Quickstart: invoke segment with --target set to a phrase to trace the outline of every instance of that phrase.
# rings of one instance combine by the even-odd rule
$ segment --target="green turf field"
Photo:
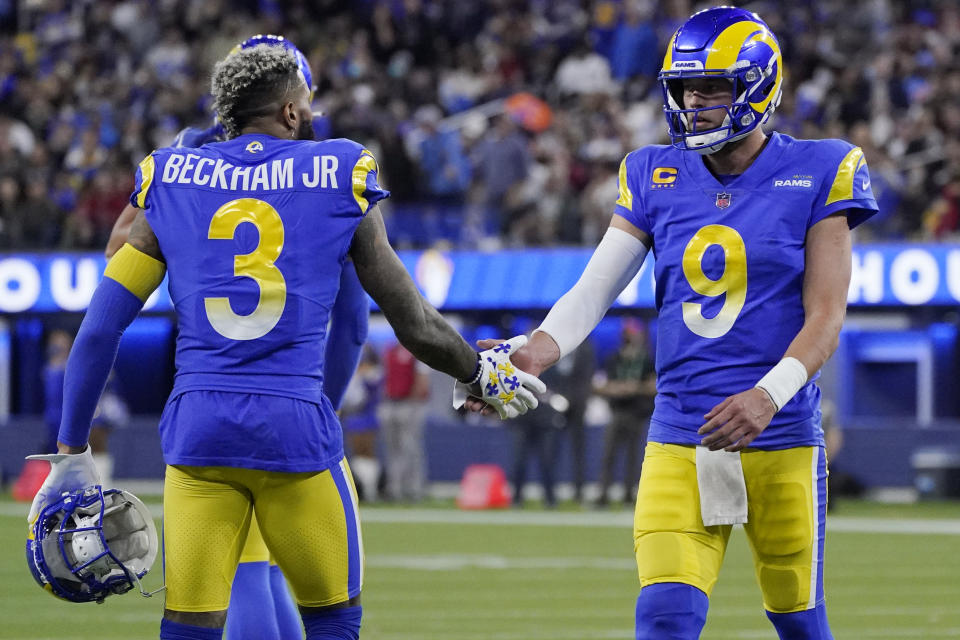
[[[362,637],[366,640],[580,640],[631,637],[637,584],[633,562],[629,511],[593,512],[571,508],[560,512],[526,511],[464,513],[448,508],[410,510],[382,507],[365,509],[363,531],[367,554]],[[831,523],[827,549],[826,585],[831,623],[837,640],[960,638],[960,503],[887,506],[864,503],[842,503]],[[42,592],[31,580],[23,556],[25,506],[0,500],[0,639],[91,640],[157,638],[162,601],[126,594],[101,605],[63,603]],[[777,638],[762,611],[743,533],[735,530],[703,638],[741,640]],[[157,587],[159,570],[146,583]]]

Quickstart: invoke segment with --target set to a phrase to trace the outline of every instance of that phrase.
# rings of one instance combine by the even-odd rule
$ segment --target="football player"
[[[258,46],[231,54],[216,66],[211,83],[215,108],[229,140],[196,148],[163,148],[141,161],[131,201],[138,209],[127,243],[113,256],[87,310],[67,366],[56,478],[59,485],[45,484],[31,509],[39,510],[62,491],[96,483],[87,443],[91,416],[123,332],[169,270],[169,287],[179,324],[175,384],[159,423],[165,462],[164,527],[166,601],[160,634],[161,639],[221,639],[232,579],[252,517],[291,586],[309,640],[358,638],[363,555],[355,492],[343,452],[341,428],[323,385],[327,322],[345,259],[351,257],[361,283],[381,308],[402,343],[427,364],[458,379],[458,391],[484,400],[506,419],[535,408],[542,382],[511,365],[508,355],[527,342],[522,335],[477,354],[422,296],[387,240],[377,202],[389,195],[377,182],[378,167],[371,153],[348,139],[314,142],[308,87],[293,53],[282,47]]]
[[[643,147],[626,155],[619,172],[619,196],[609,228],[575,286],[558,301],[512,362],[536,375],[579,345],[638,271],[651,246],[655,252],[656,304],[659,315],[656,361],[657,393],[636,503],[634,539],[641,588],[636,607],[636,639],[698,639],[733,523],[744,523],[766,612],[781,639],[831,639],[824,603],[823,580],[826,474],[817,373],[836,347],[845,312],[851,268],[851,229],[877,212],[863,151],[841,140],[800,140],[761,129],[780,101],[784,66],[777,38],[757,15],[739,8],[717,7],[694,14],[672,36],[659,77],[672,145]]]
[[[300,621],[281,571],[271,559],[254,518],[242,553],[231,592],[226,625],[226,640],[278,640],[300,636]],[[340,288],[331,311],[330,333],[326,343],[324,392],[338,411],[347,386],[359,360],[360,352],[368,331],[369,303],[350,261],[345,261],[341,275]],[[285,47],[295,55],[307,86],[314,90],[312,70],[306,57],[292,42],[279,35],[255,35],[236,46],[231,53],[263,44]],[[223,141],[226,137],[222,124],[216,119],[209,128],[187,127],[176,136],[173,147],[199,147],[211,142]],[[105,252],[107,259],[111,258],[127,240],[137,208],[128,203],[114,224]],[[103,475],[102,464],[96,464]]]

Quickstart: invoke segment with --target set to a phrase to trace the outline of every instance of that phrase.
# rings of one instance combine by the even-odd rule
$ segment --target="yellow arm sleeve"
[[[108,277],[116,281],[144,302],[161,283],[166,273],[166,264],[138,250],[126,242],[109,262],[104,273],[104,277]]]

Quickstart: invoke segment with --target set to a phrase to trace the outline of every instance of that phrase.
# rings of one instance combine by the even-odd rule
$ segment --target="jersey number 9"
[[[727,333],[733,326],[745,303],[747,286],[747,272],[745,243],[739,233],[731,227],[720,225],[707,225],[697,231],[686,246],[682,260],[683,272],[693,291],[704,296],[714,297],[725,295],[722,307],[714,317],[708,318],[702,314],[702,303],[682,302],[683,321],[693,333],[706,338],[718,338]],[[703,272],[702,261],[707,249],[713,245],[719,245],[724,252],[725,264],[723,272],[716,281]]]
[[[227,338],[235,340],[253,340],[265,335],[275,327],[283,312],[286,300],[286,285],[283,275],[274,263],[282,251],[284,240],[284,230],[282,221],[277,211],[268,203],[250,197],[228,202],[217,210],[211,221],[208,233],[208,239],[233,239],[237,227],[244,222],[251,222],[256,228],[260,237],[257,246],[250,254],[234,256],[234,275],[250,277],[259,286],[259,300],[256,308],[249,315],[239,315],[234,312],[227,297],[206,297],[204,301],[207,317],[213,329]]]

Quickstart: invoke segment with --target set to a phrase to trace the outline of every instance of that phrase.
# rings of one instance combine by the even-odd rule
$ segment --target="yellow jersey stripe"
[[[632,211],[632,205],[633,195],[629,188],[627,181],[627,177],[626,156],[620,165],[619,174],[619,197],[616,204],[624,207]]]
[[[361,210],[365,214],[369,206],[367,199],[363,197],[367,187],[366,183],[369,172],[377,170],[377,163],[373,156],[368,150],[364,149],[361,154],[354,167],[352,173],[352,183],[353,195]]]
[[[840,164],[828,195],[825,205],[829,205],[835,202],[853,199],[854,177],[858,169],[864,161],[862,149],[857,146],[848,152]]]
[[[137,196],[137,207],[141,209],[145,209],[147,193],[153,181],[155,170],[155,161],[152,154],[143,159],[139,165],[141,173],[141,183],[139,192]]]
[[[166,264],[138,250],[126,242],[121,248],[110,260],[104,272],[104,277],[109,277],[123,286],[144,302],[161,283],[166,271]]]

